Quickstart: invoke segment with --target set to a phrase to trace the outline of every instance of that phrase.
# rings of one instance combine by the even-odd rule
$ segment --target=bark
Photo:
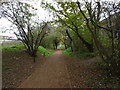
[[[67,46],[65,42],[64,41],[65,49],[67,49]]]
[[[73,40],[69,33],[67,29],[66,28],[66,33],[70,40],[70,46],[73,53],[73,49],[72,44]]]
[[[90,44],[79,34],[77,26],[72,22],[72,25],[76,28],[74,28],[70,26],[62,19],[61,19],[59,15],[57,15],[59,19],[60,19],[63,24],[72,30],[77,34],[79,38],[88,50],[89,52],[93,52],[93,44]]]
[[[89,51],[89,52],[93,52],[93,44],[88,43],[79,33],[78,31],[78,27],[75,25],[74,24],[75,30],[76,31],[74,31],[82,42],[86,47]]]
[[[78,7],[81,14],[82,14],[86,21],[86,24],[92,35],[96,46],[99,53],[99,55],[104,62],[106,62],[105,58],[104,57],[103,53],[100,48],[101,48],[98,43],[99,43],[99,42],[96,36],[90,27],[88,18],[86,16],[82,10],[79,2],[77,2]],[[96,29],[96,28],[95,24],[91,23],[94,25],[94,29]],[[90,18],[91,18],[91,17],[90,16]]]

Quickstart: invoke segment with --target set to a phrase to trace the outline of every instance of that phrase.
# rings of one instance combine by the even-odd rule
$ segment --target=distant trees
[[[30,5],[26,3],[24,3],[17,1],[10,1],[12,2],[2,3],[2,4],[0,8],[1,8],[1,16],[8,19],[11,22],[17,27],[17,32],[14,32],[18,39],[22,41],[22,42],[26,48],[27,52],[33,57],[35,63],[35,56],[36,58],[38,48],[41,42],[45,36],[47,32],[48,28],[47,28],[48,26],[46,22],[41,23],[39,24],[38,22],[34,22],[34,20],[32,19],[35,15],[34,12],[35,8]]]
[[[61,41],[62,40],[60,40],[62,36],[60,32],[58,30],[57,26],[54,26],[50,21],[48,25],[50,28],[49,32],[43,40],[41,44],[45,47],[47,48],[56,49],[57,49]]]

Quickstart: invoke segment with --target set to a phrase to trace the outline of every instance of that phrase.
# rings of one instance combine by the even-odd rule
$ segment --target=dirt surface
[[[61,51],[56,51],[56,53],[55,53],[51,56],[45,58],[45,60],[44,64],[40,67],[38,66],[32,75],[31,75],[18,87],[21,88],[71,88],[71,85],[68,72],[66,67],[65,60],[62,54],[61,55]]]
[[[98,71],[94,66],[95,61],[96,63],[96,58],[88,59],[84,60],[78,59],[73,59],[75,58],[72,59],[69,57],[66,58],[70,58],[66,60],[67,68],[70,76],[71,82],[72,87],[75,88],[96,88],[96,86],[95,86],[97,82],[97,81],[101,76],[101,71]]]
[[[66,55],[61,54],[61,50],[59,50],[51,56],[45,58],[45,60],[44,64],[40,67],[38,66],[34,72],[18,87],[21,88],[111,88],[113,87],[112,84],[103,84],[99,82],[102,76],[102,71],[97,69],[95,64],[98,59],[99,58],[84,59],[86,60],[71,58],[73,57],[64,56]]]
[[[114,88],[115,86],[115,82],[114,84],[110,82],[105,82],[107,81],[103,80],[104,75],[102,70],[98,67],[97,67],[96,63],[97,65],[100,60],[100,58],[99,57],[95,57],[90,59],[91,58],[87,59],[77,59],[69,57],[66,57],[66,64],[67,68],[70,78],[72,88]]]
[[[114,87],[110,84],[103,84],[100,82],[99,82],[102,76],[101,70],[99,70],[95,67],[96,61],[99,59],[97,58],[87,59],[85,60],[77,59],[63,55],[61,52],[61,50],[57,50],[52,56],[48,56],[42,57],[41,56],[37,57],[37,62],[33,64],[32,59],[28,56],[27,56],[25,52],[22,52],[18,54],[13,53],[9,53],[5,52],[3,53],[3,60],[8,61],[8,59],[9,57],[9,61],[10,65],[8,65],[10,68],[4,70],[3,75],[3,87],[9,87],[28,88],[104,88],[108,87],[110,88]],[[4,56],[4,55],[6,54],[9,56],[7,57]],[[20,64],[15,64],[18,63]],[[6,63],[5,65],[7,65]]]
[[[44,56],[38,55],[38,57],[36,59],[36,63],[33,63],[33,59],[24,51],[12,52],[14,51],[6,51],[2,52],[2,88],[14,88],[18,87],[21,83],[22,82],[32,73],[37,65],[39,65],[39,68],[44,60],[43,57]]]

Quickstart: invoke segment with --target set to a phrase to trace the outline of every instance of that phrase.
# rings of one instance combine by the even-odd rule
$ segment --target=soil
[[[95,57],[90,59],[91,58],[87,59],[77,59],[69,57],[66,57],[66,63],[68,72],[70,76],[70,79],[72,88],[111,88],[115,87],[115,84],[109,82],[105,83],[104,82],[103,80],[102,82],[103,74],[103,70],[102,70],[99,68],[98,68],[96,64],[98,64],[98,63],[100,59],[99,57]]]
[[[32,58],[29,57],[25,52],[13,53],[3,52],[3,60],[7,61],[7,63],[9,59],[9,69],[3,71],[3,87],[10,87],[27,88],[93,88],[100,87],[98,88],[114,87],[110,84],[103,85],[97,81],[101,80],[100,79],[102,75],[101,71],[99,70],[95,67],[95,63],[97,59],[95,58],[83,60],[79,59],[75,59],[64,55],[61,53],[61,50],[56,50],[56,52],[51,56],[44,56],[46,57],[38,56],[37,58],[37,62],[35,63],[33,63]],[[6,58],[5,54],[8,55]]]
[[[34,72],[35,73],[33,73],[18,87],[21,88],[70,88],[71,86],[70,80],[68,74],[67,68],[66,67],[65,60],[62,54],[61,55],[61,51],[57,50],[59,51],[57,51],[51,56],[45,58],[45,60],[44,64],[40,67],[38,66]]]
[[[85,60],[74,59],[70,59],[66,60],[67,68],[70,76],[71,82],[73,88],[93,88],[95,85],[96,84],[96,80],[98,80],[101,76],[101,71],[97,71],[94,67],[93,65],[94,65],[96,59],[92,59],[94,58]]]
[[[36,63],[33,62],[33,58],[28,55],[25,51],[20,51],[16,52],[12,51],[5,51],[3,52],[2,53],[2,88],[14,88],[18,87],[21,83],[22,82],[30,75],[31,75],[37,65],[39,64],[40,67],[42,63],[44,61],[43,56],[39,55],[38,56],[36,59]]]

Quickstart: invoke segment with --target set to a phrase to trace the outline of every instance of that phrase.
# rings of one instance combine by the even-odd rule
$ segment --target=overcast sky
[[[48,11],[44,10],[41,6],[40,8],[40,4],[42,0],[18,0],[21,1],[26,2],[32,5],[36,8],[37,8],[37,11],[36,12],[39,17],[40,20],[51,21],[52,19],[52,17],[50,17]],[[12,24],[11,25],[11,21],[10,23],[7,19],[4,18],[1,18],[0,21],[0,34],[4,28],[5,28],[9,29]],[[44,0],[48,2],[52,2],[55,0]],[[120,1],[120,0],[107,0],[107,1],[115,1]],[[69,0],[56,0],[59,1],[71,1]],[[10,32],[7,32],[8,35]],[[101,1],[106,1],[104,0]],[[6,0],[2,0],[4,1]],[[91,0],[87,0],[89,1]],[[12,0],[12,1],[13,1],[14,0]],[[73,1],[74,0],[72,0],[72,1]],[[97,0],[95,0],[95,1],[96,1]],[[98,1],[99,1],[100,0],[98,0]]]
[[[36,12],[39,18],[39,20],[43,20],[47,21],[51,20],[52,17],[50,17],[48,11],[44,10],[41,6],[40,8],[40,4],[42,0],[21,0],[19,1],[26,2],[32,5],[36,8],[37,8],[37,11]],[[2,18],[0,20],[0,33],[6,29],[9,29],[12,24],[12,23],[7,20],[8,19]],[[8,30],[6,33],[7,35],[12,34],[12,32],[10,33]],[[53,0],[49,0],[50,2]]]

